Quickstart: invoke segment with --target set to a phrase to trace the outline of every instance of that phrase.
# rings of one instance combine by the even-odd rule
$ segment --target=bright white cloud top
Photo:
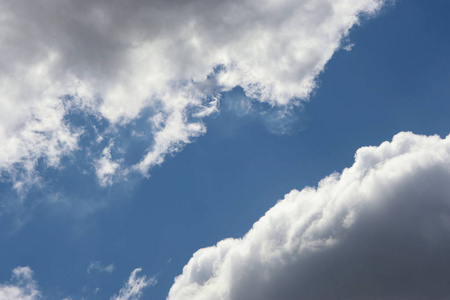
[[[450,258],[450,148],[450,135],[443,139],[437,136],[424,136],[403,132],[396,135],[391,142],[385,142],[377,147],[363,147],[356,152],[354,165],[321,180],[317,188],[307,187],[300,191],[294,189],[265,214],[242,239],[227,239],[219,242],[216,246],[198,250],[176,279],[170,291],[168,300],[247,299],[270,300],[281,299],[445,299],[450,293],[448,262]]]
[[[140,161],[131,166],[121,166],[121,157],[111,157],[111,141],[105,141],[103,153],[97,153],[92,163],[96,168],[100,183],[106,185],[112,182],[115,174],[136,171],[146,174],[151,167],[162,163],[166,154],[175,152],[206,131],[202,119],[218,110],[220,93],[241,85],[248,97],[275,105],[290,105],[306,99],[315,87],[315,79],[362,15],[373,15],[382,5],[383,0],[334,0],[196,1],[135,1],[130,6],[124,1],[92,1],[50,0],[46,1],[2,0],[0,4],[0,105],[0,172],[11,177],[18,189],[25,183],[36,181],[36,167],[40,161],[51,167],[59,166],[61,157],[69,155],[81,147],[78,141],[84,131],[83,127],[74,128],[66,118],[71,111],[78,110],[109,122],[109,131],[130,124],[143,113],[144,109],[150,109],[147,134],[153,137]]]

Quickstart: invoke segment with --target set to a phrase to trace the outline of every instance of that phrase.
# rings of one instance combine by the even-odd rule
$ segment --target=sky
[[[448,126],[450,86],[449,1],[313,0],[178,1],[142,0],[48,1],[0,0],[0,299],[140,299],[257,300],[446,299],[450,293],[450,187],[450,140]]]

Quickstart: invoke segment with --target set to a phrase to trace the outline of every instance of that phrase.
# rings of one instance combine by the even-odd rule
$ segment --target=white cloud
[[[61,157],[77,150],[80,131],[73,128],[65,117],[70,109],[76,108],[109,121],[112,127],[120,127],[139,117],[145,107],[155,111],[150,123],[160,125],[151,127],[153,139],[141,161],[129,169],[146,174],[151,167],[162,163],[166,155],[180,150],[185,144],[207,131],[201,119],[217,111],[219,94],[236,86],[242,86],[249,97],[276,105],[288,105],[307,98],[315,86],[315,79],[362,14],[371,15],[381,7],[383,0],[306,0],[184,1],[134,1],[125,5],[122,1],[90,0],[50,0],[46,1],[2,0],[0,4],[0,106],[0,172],[9,176],[18,184],[17,188],[35,178],[34,171],[41,158],[49,166],[58,166]],[[104,162],[98,173],[100,182],[106,184],[111,180],[113,173],[123,169]]]
[[[43,299],[43,297],[36,282],[33,277],[34,273],[29,267],[18,267],[13,270],[11,282],[0,284],[0,300],[36,300]],[[155,277],[148,278],[144,275],[139,277],[137,273],[141,272],[142,268],[138,268],[133,270],[128,280],[120,290],[118,295],[114,295],[109,299],[114,300],[137,300],[141,298],[143,289],[147,287],[156,285],[157,281]],[[111,272],[115,269],[112,264],[105,267],[96,261],[90,264],[88,269],[88,273],[94,269],[100,272]],[[100,289],[96,288],[93,293],[96,294]],[[72,295],[64,298],[65,299],[72,299]]]
[[[198,250],[176,279],[169,293],[168,300],[197,299],[255,299],[262,300],[285,299],[327,300],[342,299],[371,299],[392,300],[409,299],[418,300],[447,298],[450,293],[450,269],[448,265],[450,258],[450,171],[450,135],[444,139],[437,136],[424,136],[403,132],[396,135],[391,142],[385,142],[377,147],[363,147],[356,152],[354,165],[339,174],[335,173],[321,180],[317,188],[310,187],[290,192],[261,218],[242,239],[224,239],[215,246]]]
[[[13,270],[12,275],[11,282],[9,283],[0,284],[0,300],[34,300],[41,299],[41,295],[39,290],[37,284],[33,278],[33,274],[32,270],[28,267],[18,267]]]
[[[112,159],[111,154],[111,148],[113,145],[112,143],[103,149],[101,158],[95,161],[95,165],[96,173],[98,179],[101,186],[111,185],[118,169],[120,168],[120,164]]]
[[[145,276],[137,276],[137,273],[141,271],[141,268],[136,268],[131,274],[128,280],[119,292],[119,294],[112,297],[111,296],[111,300],[137,300],[141,298],[142,294],[142,290],[146,287],[156,285],[157,281],[155,277],[148,278],[144,275]]]
[[[100,262],[98,261],[94,261],[90,263],[87,270],[87,273],[89,273],[93,271],[111,273],[115,270],[115,268],[114,264],[111,263],[110,265],[104,265]]]

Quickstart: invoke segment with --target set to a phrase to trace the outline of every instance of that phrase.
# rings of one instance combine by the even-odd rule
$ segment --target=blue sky
[[[434,154],[449,151],[445,138],[448,134],[450,64],[449,5],[447,1],[398,1],[385,4],[370,17],[362,16],[359,25],[353,26],[315,81],[317,85],[302,98],[303,89],[292,90],[283,85],[269,96],[283,100],[267,100],[263,96],[250,98],[249,87],[244,79],[222,90],[207,80],[195,88],[209,95],[200,106],[190,103],[195,109],[203,110],[217,104],[216,111],[201,117],[192,113],[184,117],[192,123],[201,122],[207,131],[195,129],[186,141],[175,141],[176,151],[164,149],[164,162],[145,164],[143,174],[132,169],[148,152],[158,133],[155,117],[164,104],[137,104],[138,114],[127,111],[118,117],[108,109],[116,104],[115,99],[90,106],[67,92],[60,100],[67,108],[63,123],[73,131],[82,130],[75,147],[61,151],[59,164],[53,166],[45,155],[32,156],[34,171],[27,173],[24,156],[12,163],[3,160],[1,190],[0,239],[2,254],[0,258],[0,288],[20,285],[11,278],[11,272],[19,266],[30,268],[43,299],[107,299],[118,294],[134,269],[143,268],[139,274],[147,276],[147,286],[142,289],[142,299],[165,299],[172,287],[171,299],[256,299],[255,295],[240,291],[238,284],[222,279],[221,274],[209,275],[211,289],[230,288],[224,295],[210,294],[203,279],[197,293],[186,294],[181,280],[174,286],[174,278],[182,274],[181,279],[193,282],[183,270],[195,269],[196,257],[187,264],[197,250],[214,245],[223,239],[243,237],[253,225],[292,190],[317,185],[322,178],[352,166],[358,149],[365,146],[378,146],[404,130],[419,135],[439,135],[442,140],[420,139],[413,135],[402,138],[415,146],[408,150],[392,141],[392,153],[399,151],[398,157],[413,157],[392,168],[414,170],[400,178],[413,178],[403,185],[424,187],[416,193],[418,200],[443,199],[442,214],[450,216],[439,182],[449,177],[447,157],[433,161]],[[356,231],[355,236],[368,236],[370,241],[377,241],[377,233],[387,237],[386,256],[371,252],[364,257],[387,257],[392,265],[390,253],[397,253],[397,247],[420,244],[426,249],[405,251],[402,257],[423,257],[424,253],[437,256],[444,261],[449,258],[445,251],[449,245],[445,238],[440,245],[427,243],[405,213],[405,227],[417,230],[417,240],[406,238],[406,233],[395,237],[368,229],[380,227],[364,224],[357,228],[368,228],[365,234]],[[409,283],[399,282],[399,290],[368,288],[363,294],[357,289],[354,294],[381,299],[399,299],[403,296],[412,299],[437,299],[447,292],[446,283],[435,282],[433,295],[426,279],[410,296],[403,293],[416,281],[406,278]],[[295,285],[306,284],[293,269],[310,270],[311,278],[329,278],[321,273],[329,270],[314,263],[314,255],[307,263],[295,261],[290,268],[273,270],[261,263],[256,266],[281,278],[293,276]],[[303,297],[307,299],[332,299],[326,293],[313,296],[295,288],[278,283],[269,275],[269,285],[288,293],[266,296],[272,299]],[[100,157],[105,157],[104,149],[110,149],[110,158],[120,166],[113,170],[103,185],[98,173]],[[389,194],[408,211],[410,197],[398,185]],[[229,268],[250,270],[253,260],[242,254],[242,262]],[[336,252],[353,250],[352,242],[365,243],[355,238],[347,240],[336,233],[336,240],[346,241],[348,248],[337,248]],[[424,223],[438,218],[425,203],[422,209]],[[431,263],[419,268],[438,274],[447,274]],[[331,245],[329,266],[339,265],[340,255],[334,255]],[[375,173],[395,162],[387,161],[369,168]],[[448,233],[448,228],[436,225],[435,232]],[[10,9],[19,18],[24,7]],[[125,96],[121,101],[132,106],[134,102]],[[347,295],[337,291],[338,298],[353,299]],[[375,259],[367,264],[367,269],[381,261]],[[242,282],[253,275],[236,271],[243,276]],[[386,214],[374,217],[392,222]],[[381,203],[390,196],[374,196]],[[331,197],[323,203],[333,203],[339,196]],[[380,204],[397,212],[396,206]],[[390,177],[383,172],[378,181]],[[430,183],[425,178],[441,178]],[[197,1],[192,6],[194,11],[199,8]],[[220,101],[211,105],[215,97],[220,97]],[[169,116],[171,112],[162,110],[162,115]],[[27,176],[39,179],[34,184]],[[216,263],[228,266],[225,259]],[[201,273],[202,263],[198,262],[197,269]],[[360,271],[368,278],[375,275]],[[98,266],[87,272],[92,263]],[[342,48],[351,44],[350,52]],[[39,16],[33,22],[44,22]],[[163,118],[163,127],[170,122]],[[368,189],[361,180],[361,189]],[[16,188],[19,181],[25,188]],[[279,78],[269,84],[279,84]],[[379,183],[387,190],[391,186]],[[421,167],[413,167],[418,160]]]

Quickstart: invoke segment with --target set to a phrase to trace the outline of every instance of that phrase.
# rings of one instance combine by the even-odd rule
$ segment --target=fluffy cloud
[[[0,284],[0,300],[34,300],[41,299],[41,295],[36,283],[33,278],[33,274],[32,270],[28,267],[18,267],[13,270],[12,278],[10,283]]]
[[[84,129],[73,127],[67,117],[73,109],[77,109],[107,121],[112,129],[129,124],[141,116],[145,109],[152,111],[146,133],[153,137],[141,160],[130,167],[121,167],[110,158],[110,141],[105,141],[104,149],[93,161],[102,184],[109,184],[116,173],[125,174],[131,170],[147,174],[150,167],[162,163],[166,155],[180,150],[185,144],[206,131],[202,119],[217,111],[221,92],[240,86],[250,98],[276,105],[290,105],[307,98],[315,86],[315,79],[361,15],[372,15],[381,7],[383,0],[306,0],[184,1],[138,0],[131,3],[120,0],[62,0],[31,1],[21,0],[0,0],[0,7],[0,106],[0,172],[12,178],[18,187],[36,179],[35,169],[41,162],[47,166],[57,167],[62,156],[68,155],[80,147],[78,141]]]
[[[144,275],[145,276],[139,276],[136,274],[142,270],[138,268],[131,273],[128,281],[120,291],[118,295],[114,295],[110,300],[136,300],[141,298],[142,294],[142,290],[146,287],[156,285],[157,281],[155,277],[148,278]]]
[[[363,147],[356,152],[354,165],[339,174],[335,173],[321,180],[316,188],[310,187],[290,192],[261,218],[242,239],[224,239],[215,246],[198,250],[184,268],[182,274],[176,278],[168,296],[168,300],[187,299],[256,299],[261,300],[286,299],[326,300],[337,299],[368,299],[401,300],[447,299],[450,292],[450,161],[450,136],[443,139],[437,136],[423,136],[405,132],[396,135],[391,142],[385,142],[377,147]]]

